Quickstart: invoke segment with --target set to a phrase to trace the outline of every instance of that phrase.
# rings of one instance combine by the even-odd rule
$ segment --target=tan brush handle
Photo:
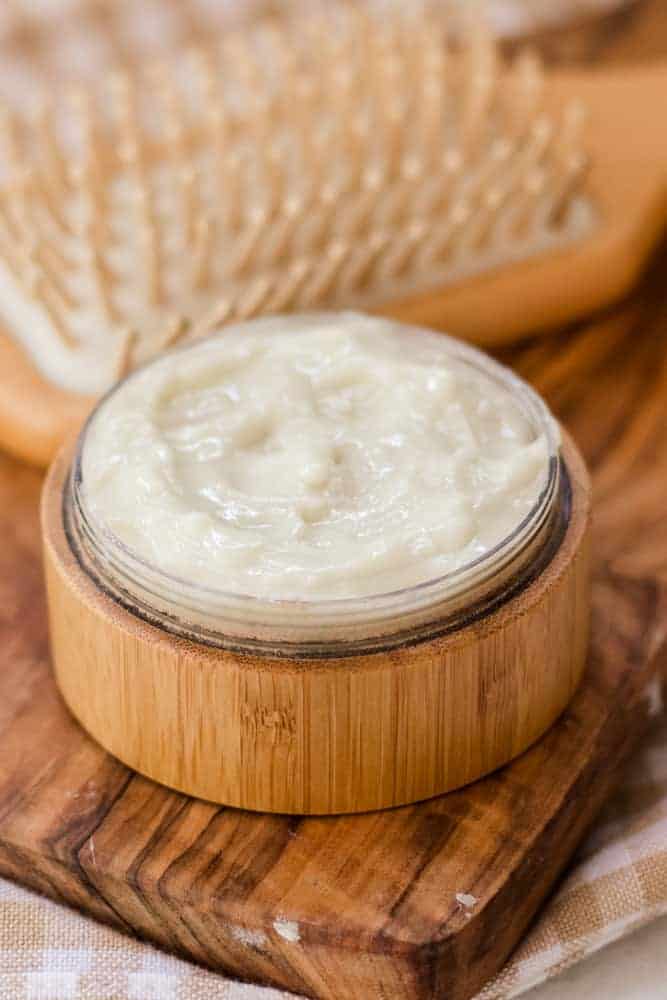
[[[15,457],[39,467],[46,467],[64,440],[80,427],[94,403],[93,399],[65,391],[44,378],[31,363],[26,353],[7,334],[0,334],[0,447]]]
[[[548,104],[555,107],[578,97],[590,108],[589,141],[592,163],[588,188],[599,213],[599,225],[591,237],[567,249],[546,254],[432,293],[390,303],[376,311],[410,322],[442,329],[491,349],[571,322],[619,300],[632,288],[662,232],[667,218],[667,130],[659,120],[661,102],[667,99],[667,65],[657,64],[649,68],[555,74],[548,78]],[[59,390],[40,376],[25,353],[0,333],[0,447],[36,465],[46,465],[73,428],[79,425],[92,405],[92,400]]]
[[[667,65],[661,63],[645,69],[635,68],[556,74],[547,78],[549,106],[559,107],[572,99],[581,99],[589,111],[586,142],[592,158],[588,189],[599,214],[598,227],[591,237],[566,249],[521,262],[491,274],[481,275],[439,292],[391,303],[379,310],[404,321],[438,327],[488,348],[503,345],[532,334],[562,326],[605,307],[625,296],[636,282],[650,254],[665,229],[667,218],[667,128],[660,119],[667,99]]]

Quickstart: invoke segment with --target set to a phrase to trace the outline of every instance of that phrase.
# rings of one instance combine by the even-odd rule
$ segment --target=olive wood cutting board
[[[246,813],[189,799],[134,774],[99,748],[69,715],[57,693],[50,670],[38,530],[39,474],[0,456],[0,873],[167,949],[242,978],[277,985],[297,993],[338,1000],[471,997],[504,962],[559,875],[614,782],[619,769],[660,705],[659,675],[667,626],[667,596],[658,579],[667,565],[664,495],[667,478],[667,350],[664,272],[658,265],[633,303],[597,322],[513,353],[510,360],[541,389],[578,440],[593,469],[597,495],[592,646],[584,682],[564,716],[542,740],[512,764],[464,790],[409,807],[352,817],[306,819]]]

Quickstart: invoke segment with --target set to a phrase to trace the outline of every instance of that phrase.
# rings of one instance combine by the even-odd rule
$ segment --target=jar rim
[[[440,332],[436,334],[448,342],[448,352],[457,361],[480,372],[511,393],[538,433],[544,435],[547,446],[547,475],[544,485],[530,510],[507,536],[476,558],[444,574],[404,587],[369,595],[308,600],[264,597],[226,590],[188,580],[157,567],[120,539],[103,520],[94,521],[86,504],[82,464],[87,434],[108,399],[149,365],[165,358],[165,354],[135,369],[108,391],[94,406],[79,435],[65,491],[65,522],[75,553],[86,570],[124,600],[142,600],[144,612],[163,618],[165,605],[171,605],[183,627],[170,629],[194,637],[202,629],[185,627],[204,614],[210,619],[208,632],[219,633],[223,646],[231,625],[237,641],[244,637],[253,642],[259,641],[253,630],[281,632],[280,619],[287,614],[301,619],[291,626],[292,630],[311,632],[320,645],[329,625],[343,637],[347,620],[356,635],[365,620],[372,634],[375,625],[400,613],[426,613],[440,606],[445,595],[460,601],[477,587],[483,587],[515,562],[548,525],[561,484],[560,434],[558,424],[537,392],[512,370],[472,346]],[[295,324],[330,321],[334,314],[313,312],[290,315],[290,322]],[[216,330],[206,337],[171,350],[169,354],[183,353],[220,335]],[[413,330],[417,335],[434,331],[400,322],[401,329]],[[252,321],[254,327],[271,324],[277,317],[265,317]],[[227,336],[246,324],[232,324],[223,328]],[[247,620],[242,627],[238,616]],[[141,593],[134,592],[138,583]]]

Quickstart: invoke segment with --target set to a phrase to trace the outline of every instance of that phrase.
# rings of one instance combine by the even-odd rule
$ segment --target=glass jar
[[[107,396],[97,405],[80,436],[64,495],[64,525],[72,549],[83,569],[99,586],[132,613],[166,631],[214,647],[282,656],[316,658],[385,649],[452,631],[494,609],[537,575],[555,553],[567,524],[570,499],[570,482],[560,454],[560,429],[540,397],[517,375],[476,349],[446,337],[452,358],[504,387],[538,434],[547,441],[548,467],[544,485],[531,510],[516,528],[485,554],[447,574],[403,589],[356,598],[305,601],[267,600],[202,586],[195,580],[172,576],[132,551],[96,517],[87,500],[83,458],[90,428],[103,412]]]

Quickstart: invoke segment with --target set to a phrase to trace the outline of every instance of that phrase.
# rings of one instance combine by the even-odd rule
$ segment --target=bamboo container
[[[561,713],[578,685],[585,663],[588,633],[590,485],[585,466],[572,441],[565,434],[561,454],[561,485],[554,525],[526,575],[503,580],[502,590],[485,606],[469,606],[454,624],[435,621],[408,634],[378,638],[370,647],[342,646],[318,655],[306,650],[218,648],[174,634],[117,595],[113,597],[84,567],[62,518],[73,449],[67,446],[55,461],[44,486],[42,519],[52,647],[57,682],[67,704],[86,730],[111,753],[147,777],[192,795],[233,806],[269,812],[323,814],[368,811],[416,801],[459,787],[503,765],[537,740]]]

